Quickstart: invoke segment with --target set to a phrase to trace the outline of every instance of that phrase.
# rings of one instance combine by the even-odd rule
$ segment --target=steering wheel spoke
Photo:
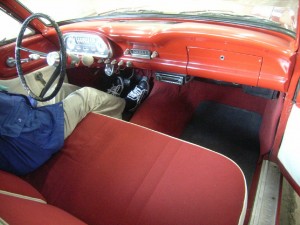
[[[32,97],[38,101],[47,101],[51,99],[56,96],[60,89],[63,83],[66,72],[66,51],[63,39],[62,34],[56,22],[46,15],[41,13],[35,13],[28,17],[23,23],[19,34],[16,41],[16,48],[15,53],[16,67],[19,77],[24,88],[28,93]],[[40,57],[43,58],[47,58],[48,54],[43,52],[34,50],[27,48],[21,46],[25,31],[29,23],[36,18],[43,18],[49,21],[56,32],[58,37],[60,49],[57,52],[59,59],[59,63],[48,81],[45,85],[40,94],[36,95],[30,88],[27,83],[22,69],[21,62],[20,51],[25,51],[37,55],[36,58]],[[52,86],[57,79],[55,86],[52,93],[45,97],[46,93]]]
[[[42,57],[46,58],[47,57],[47,53],[42,52],[30,49],[20,46],[19,48],[18,46],[18,49],[24,51],[34,54],[36,54]]]

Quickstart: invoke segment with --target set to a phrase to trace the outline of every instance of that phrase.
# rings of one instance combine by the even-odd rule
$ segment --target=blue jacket
[[[0,169],[20,175],[28,173],[36,169],[46,161],[63,146],[64,138],[64,114],[62,102],[56,104],[40,107],[32,107],[27,97],[22,95],[11,94],[4,92],[0,92]]]

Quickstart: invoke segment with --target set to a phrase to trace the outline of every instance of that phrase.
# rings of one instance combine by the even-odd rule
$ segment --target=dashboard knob
[[[133,65],[131,61],[127,61],[126,63],[126,67],[132,67],[132,65]]]
[[[81,60],[83,64],[84,65],[88,67],[92,65],[94,63],[94,59],[93,56],[85,55],[83,55]]]
[[[130,55],[130,49],[126,49],[124,52],[124,55]]]
[[[124,65],[124,61],[122,60],[120,60],[118,64],[118,66],[120,66]]]
[[[151,57],[152,59],[158,57],[158,52],[157,51],[153,51],[151,55]]]

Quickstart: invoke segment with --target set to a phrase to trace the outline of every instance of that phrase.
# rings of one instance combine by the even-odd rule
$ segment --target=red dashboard
[[[291,77],[295,53],[295,39],[288,37],[275,35],[271,33],[265,33],[253,30],[214,24],[207,24],[191,22],[149,21],[140,21],[130,20],[128,21],[98,21],[84,22],[71,25],[67,25],[61,28],[63,33],[72,32],[94,32],[107,38],[111,43],[113,50],[113,55],[112,59],[128,61],[132,62],[133,67],[188,75],[236,83],[262,87],[282,91],[286,91]],[[158,54],[156,58],[145,59],[123,54],[126,50],[131,49],[148,50],[152,52],[156,51]]]
[[[129,65],[135,68],[186,75],[266,88],[281,91],[287,91],[295,61],[296,43],[295,39],[286,35],[260,29],[222,24],[206,23],[187,21],[135,20],[107,21],[86,21],[65,25],[60,27],[64,35],[73,32],[96,34],[107,41],[111,47],[112,51],[111,61],[118,63],[122,61],[123,65]],[[54,49],[50,42],[57,43],[53,30],[50,29],[43,34],[47,39],[37,41],[34,49]],[[133,54],[126,54],[132,50],[145,51],[150,52],[151,57],[137,57]],[[90,67],[104,67],[104,59],[94,56],[94,62]],[[0,57],[4,62],[8,55],[4,54]],[[3,63],[0,70],[6,69]]]

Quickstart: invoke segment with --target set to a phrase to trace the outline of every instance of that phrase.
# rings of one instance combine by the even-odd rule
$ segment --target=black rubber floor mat
[[[188,141],[208,148],[225,155],[230,158],[238,164],[244,172],[247,182],[248,189],[249,189],[256,166],[259,155],[259,129],[261,122],[261,116],[256,113],[225,105],[207,101],[201,103],[197,108],[191,120],[183,132],[181,138]]]

